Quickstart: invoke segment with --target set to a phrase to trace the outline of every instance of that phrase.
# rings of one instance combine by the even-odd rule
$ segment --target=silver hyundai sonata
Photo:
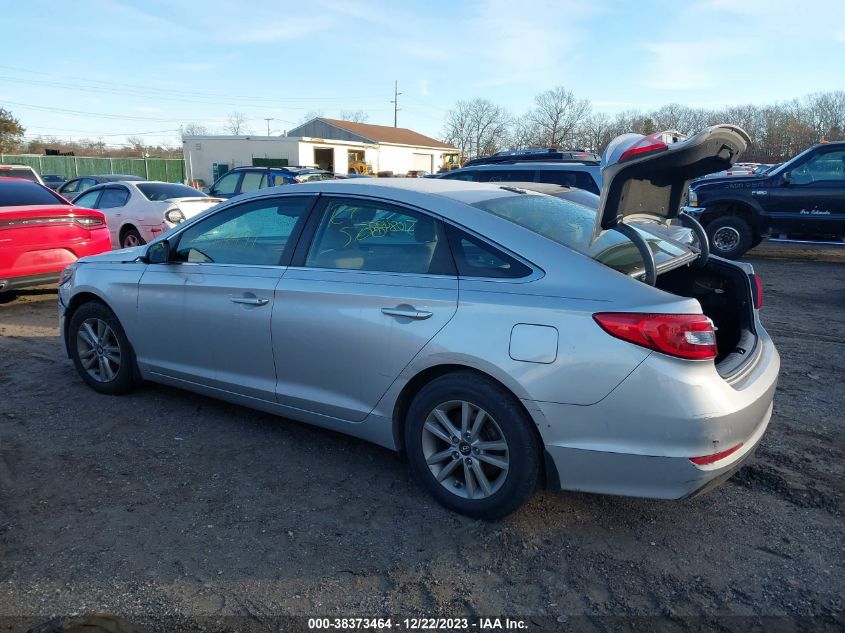
[[[224,203],[175,227],[148,245],[81,259],[63,273],[58,296],[65,346],[84,382],[103,394],[124,394],[140,379],[168,384],[359,437],[404,453],[421,482],[442,505],[473,517],[498,518],[522,506],[539,484],[559,489],[659,498],[681,498],[709,488],[730,476],[754,450],[769,423],[780,358],[759,320],[760,286],[750,266],[709,256],[702,227],[679,211],[688,180],[733,164],[748,144],[746,134],[733,126],[715,126],[687,139],[667,134],[620,137],[606,150],[601,198],[593,205],[510,186],[432,179],[343,180],[267,189]]]

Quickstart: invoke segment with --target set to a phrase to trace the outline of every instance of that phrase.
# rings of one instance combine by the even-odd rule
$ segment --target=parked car
[[[523,505],[541,481],[553,488],[660,498],[680,498],[706,490],[730,476],[751,454],[768,426],[779,368],[779,355],[759,319],[759,287],[750,265],[733,263],[665,238],[651,226],[676,218],[685,184],[708,168],[726,166],[745,149],[749,138],[734,126],[716,126],[671,146],[647,136],[611,145],[599,209],[514,187],[436,179],[337,180],[257,192],[226,202],[144,246],[85,259],[65,272],[59,296],[63,341],[83,381],[100,393],[126,394],[138,377],[183,388],[353,435],[405,453],[420,482],[446,507],[476,517],[498,518]]]
[[[335,174],[320,169],[300,167],[236,167],[217,179],[208,191],[209,195],[227,199],[246,193],[269,187],[306,182],[313,180],[333,179]]]
[[[92,187],[76,198],[75,204],[80,207],[101,210],[105,215],[114,248],[126,248],[144,244],[180,223],[222,202],[223,198],[213,198],[195,189],[185,185],[153,181],[121,181]]]
[[[798,235],[814,238],[845,238],[845,142],[832,142],[815,145],[781,165],[747,176],[698,180],[690,185],[685,212],[697,218],[706,227],[711,249],[715,254],[733,259],[740,257],[770,234]]]
[[[60,175],[56,174],[43,174],[42,177],[43,184],[51,189],[56,190],[60,187],[67,182],[67,179]]]
[[[544,162],[533,161],[527,162],[514,162],[506,164],[490,164],[473,166],[451,171],[437,177],[441,179],[480,182],[536,182],[575,187],[598,194],[601,188],[601,169],[598,162],[573,160],[572,161]]]
[[[0,293],[16,289],[56,282],[62,269],[80,257],[97,254],[110,249],[109,235],[102,213],[76,207],[46,187],[30,180],[0,176]]]
[[[4,164],[0,166],[0,177],[6,177],[19,178],[39,183],[43,185],[44,183],[39,174],[30,166],[13,164],[12,165]]]
[[[466,161],[463,166],[467,167],[486,164],[501,164],[517,162],[534,161],[548,162],[557,161],[586,161],[598,163],[600,158],[595,154],[581,149],[565,149],[551,147],[547,148],[532,148],[517,150],[506,150],[498,152],[490,156],[480,157]]]
[[[144,178],[132,175],[107,174],[103,175],[96,175],[84,176],[72,179],[68,181],[58,189],[58,193],[72,202],[85,191],[95,185],[109,182],[124,181],[142,181]]]

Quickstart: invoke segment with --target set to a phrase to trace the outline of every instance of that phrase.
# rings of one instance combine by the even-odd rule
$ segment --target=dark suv
[[[531,160],[526,162],[514,161],[504,163],[484,164],[467,167],[442,174],[438,178],[483,182],[529,182],[546,183],[576,188],[599,194],[601,187],[601,170],[598,162],[590,160],[564,160],[552,162],[542,162]]]
[[[334,174],[319,169],[298,167],[250,167],[235,167],[217,179],[207,192],[210,196],[224,198],[231,198],[241,194],[264,188],[317,180],[321,180],[334,178]]]
[[[711,252],[721,256],[736,259],[758,244],[768,235],[787,235],[804,237],[841,239],[845,234],[845,142],[832,142],[815,145],[787,162],[760,173],[722,178],[708,178],[696,181],[690,185],[685,212],[700,220],[709,237]]]

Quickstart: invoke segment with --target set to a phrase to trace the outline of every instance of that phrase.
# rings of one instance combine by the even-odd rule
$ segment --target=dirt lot
[[[845,590],[845,526],[843,522],[845,406],[845,249],[763,245],[751,259],[765,283],[764,321],[782,354],[783,369],[770,428],[754,460],[724,486],[702,497],[675,503],[568,493],[541,493],[523,510],[498,524],[473,521],[442,510],[412,481],[404,465],[391,453],[366,443],[172,389],[149,384],[123,398],[100,396],[84,386],[59,347],[54,290],[34,290],[0,300],[0,616],[24,616],[0,620],[0,631],[21,630],[52,615],[99,610],[121,614],[157,630],[211,630],[273,627],[275,615],[448,616],[505,615],[534,616],[538,628],[564,630],[619,630],[621,622],[600,616],[660,616],[667,630],[748,630],[747,620],[726,616],[780,616],[781,630],[840,630]]]

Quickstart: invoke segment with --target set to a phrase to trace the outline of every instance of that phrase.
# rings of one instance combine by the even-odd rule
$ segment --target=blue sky
[[[266,134],[266,116],[274,133],[296,126],[310,110],[334,117],[342,110],[366,110],[371,123],[392,125],[392,82],[399,79],[399,125],[439,137],[445,112],[459,99],[487,98],[520,115],[529,108],[536,92],[562,84],[609,115],[630,108],[647,109],[671,102],[702,106],[781,101],[817,91],[845,89],[845,0],[812,0],[802,3],[773,0],[553,0],[403,1],[355,0],[262,1],[80,0],[72,2],[0,0],[5,29],[0,66],[0,104],[19,117],[29,136],[94,137],[119,145],[127,135],[142,133],[151,141],[176,144],[179,124],[193,121],[220,130],[228,112],[243,111],[253,132]]]

